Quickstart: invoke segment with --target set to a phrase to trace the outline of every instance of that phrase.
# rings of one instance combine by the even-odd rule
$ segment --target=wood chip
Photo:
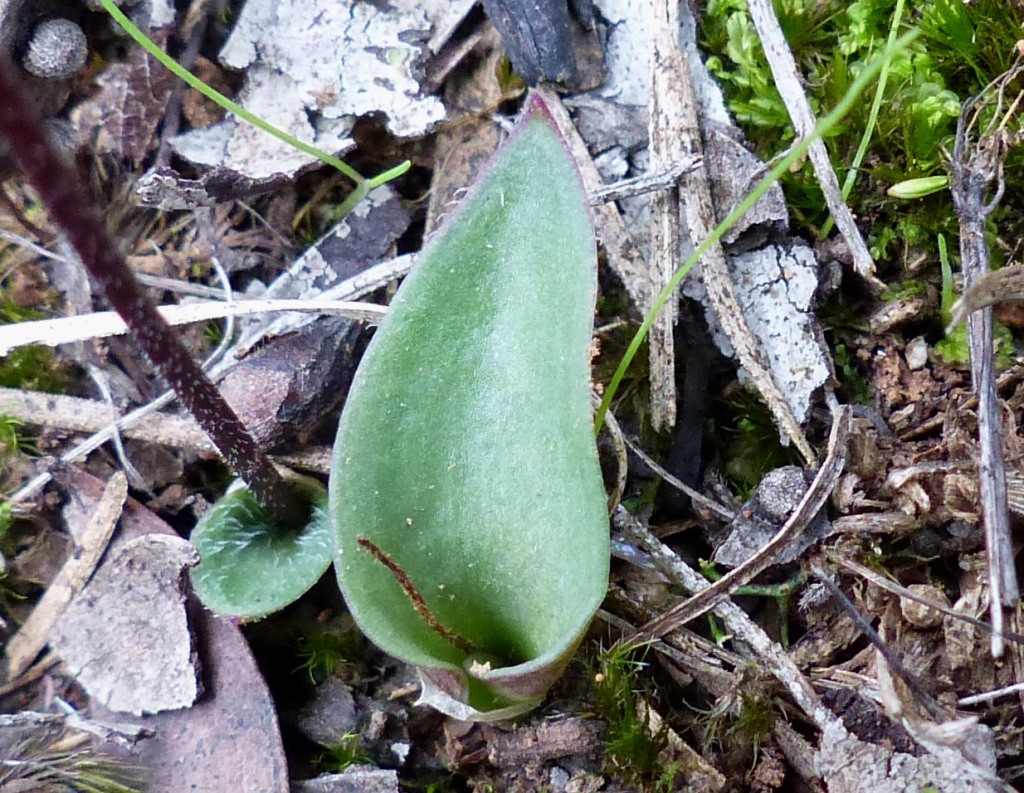
[[[6,650],[7,662],[6,666],[7,680],[16,677],[24,671],[44,647],[51,629],[74,598],[90,579],[110,541],[127,496],[127,479],[123,473],[117,471],[110,479],[90,520],[78,538],[79,551],[71,556],[62,568],[20,630],[8,642]]]
[[[72,674],[95,701],[113,711],[140,714],[189,707],[199,695],[198,663],[185,610],[184,570],[200,561],[196,549],[187,541],[178,537],[153,534],[126,541],[98,570],[87,586],[77,595],[53,628],[51,643]]]
[[[678,133],[680,128],[694,120],[693,114],[687,115],[684,108],[688,95],[681,83],[687,80],[686,63],[678,43],[679,34],[678,3],[656,0],[649,7],[650,56],[649,149],[651,171],[659,171],[692,155],[686,148],[687,137]],[[651,419],[655,429],[662,432],[673,429],[676,419],[676,401],[674,332],[678,310],[678,294],[674,294],[654,319],[649,330],[650,397]],[[680,195],[678,181],[665,190],[654,193],[651,199],[651,253],[648,264],[650,282],[648,296],[653,300],[670,282],[679,266],[680,239]]]

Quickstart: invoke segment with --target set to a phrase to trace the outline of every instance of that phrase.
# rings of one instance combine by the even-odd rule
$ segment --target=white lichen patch
[[[246,109],[304,141],[332,153],[342,153],[353,146],[349,133],[355,118],[372,113],[383,113],[389,130],[400,138],[422,135],[445,116],[443,106],[436,97],[422,96],[414,75],[427,52],[426,43],[436,22],[415,1],[403,0],[386,7],[353,0],[250,0],[244,7],[233,32],[219,57],[226,66],[246,70],[246,79],[239,101]],[[264,133],[231,117],[216,126],[183,134],[172,140],[178,153],[198,164],[226,167],[252,178],[263,178],[276,173],[292,174],[315,159]]]
[[[818,268],[812,249],[796,244],[788,248],[775,245],[730,257],[730,269],[737,294],[752,334],[759,342],[773,376],[784,394],[796,419],[801,422],[806,420],[814,391],[826,383],[830,376],[827,353],[820,339],[820,331],[811,307],[818,280]],[[708,311],[706,316],[717,345],[724,355],[733,357],[733,350],[715,317]],[[684,282],[683,291],[690,298],[705,301],[704,282],[692,276]]]

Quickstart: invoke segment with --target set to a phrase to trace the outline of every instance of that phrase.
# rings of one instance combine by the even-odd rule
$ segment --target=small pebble
[[[808,489],[808,485],[801,469],[795,466],[784,466],[767,473],[757,487],[753,501],[769,517],[781,522],[786,520],[799,503]]]
[[[934,627],[941,623],[943,615],[941,611],[906,597],[900,597],[900,607],[904,618],[913,625],[920,628]],[[922,584],[915,584],[907,587],[913,594],[948,608],[951,604],[943,591],[934,586]]]
[[[906,359],[909,369],[913,371],[921,369],[927,364],[928,358],[928,347],[927,343],[923,337],[917,337],[909,342],[906,347],[905,354]]]
[[[34,75],[49,79],[65,79],[71,77],[84,66],[88,53],[88,44],[85,34],[78,25],[67,19],[55,18],[43,22],[37,26],[33,32],[23,63],[24,68]]]
[[[556,793],[563,793],[571,778],[569,772],[562,768],[556,766],[551,769],[549,776],[549,781],[550,789]]]
[[[408,756],[411,749],[411,744],[407,742],[393,742],[390,748],[392,753],[397,759],[400,765],[404,764]]]

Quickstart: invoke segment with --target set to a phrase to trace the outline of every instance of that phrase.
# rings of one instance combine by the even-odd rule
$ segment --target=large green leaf
[[[462,718],[501,718],[533,707],[564,668],[606,591],[609,559],[608,516],[593,434],[589,358],[596,287],[596,250],[587,202],[576,168],[543,103],[534,98],[519,125],[456,212],[427,245],[395,297],[358,370],[339,425],[329,491],[337,548],[336,572],[349,607],[365,634],[389,654],[419,667],[430,704]],[[400,569],[439,623],[463,640],[453,643],[427,624],[393,570]],[[387,559],[377,558],[359,538],[367,538]]]

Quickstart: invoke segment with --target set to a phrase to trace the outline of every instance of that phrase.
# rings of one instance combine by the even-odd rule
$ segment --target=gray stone
[[[352,695],[347,685],[337,678],[330,678],[316,688],[313,699],[300,710],[296,719],[296,727],[301,733],[314,742],[332,746],[338,744],[345,735],[357,731],[357,713]]]
[[[88,44],[85,34],[77,24],[67,19],[56,18],[47,20],[38,25],[34,30],[23,61],[23,65],[27,71],[40,77],[52,79],[65,79],[71,77],[84,66],[88,52]]]
[[[324,775],[312,779],[293,782],[291,786],[292,793],[399,793],[398,778],[396,771],[364,766],[354,766],[347,769],[342,773]]]

